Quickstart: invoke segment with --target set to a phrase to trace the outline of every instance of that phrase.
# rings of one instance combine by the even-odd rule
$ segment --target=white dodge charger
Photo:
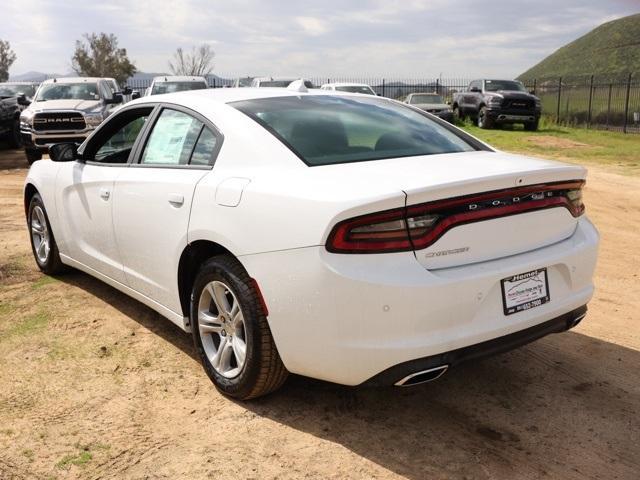
[[[91,274],[154,309],[191,334],[205,369],[219,391],[242,400],[266,394],[281,386],[289,372],[348,385],[411,385],[432,380],[461,362],[517,347],[550,333],[568,330],[583,318],[592,293],[598,242],[597,231],[584,214],[582,195],[586,172],[582,167],[499,152],[462,131],[413,107],[380,97],[311,91],[296,85],[289,89],[232,89],[204,90],[147,97],[129,103],[102,124],[80,147],[62,143],[51,148],[51,161],[37,161],[30,169],[23,194],[34,257],[42,272],[57,275],[69,266]]]

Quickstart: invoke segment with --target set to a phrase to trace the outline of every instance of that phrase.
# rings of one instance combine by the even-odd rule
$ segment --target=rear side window
[[[164,109],[153,127],[144,150],[141,162],[143,164],[166,165],[187,165],[194,147],[202,129],[203,123],[189,115],[179,111],[168,109]]]
[[[234,107],[254,119],[283,142],[309,166],[313,166],[402,157],[471,151],[483,148],[469,137],[459,134],[409,107],[387,100],[368,97],[342,97],[319,95],[307,95],[257,99],[230,103]]]
[[[205,127],[202,131],[193,151],[190,164],[203,166],[210,165],[212,161],[215,150],[216,152],[217,142],[217,138],[210,129]]]

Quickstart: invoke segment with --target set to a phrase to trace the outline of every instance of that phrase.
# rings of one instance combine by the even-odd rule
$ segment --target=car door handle
[[[110,192],[109,190],[105,188],[101,188],[100,191],[100,196],[103,200],[107,201],[110,197]]]
[[[184,196],[180,194],[179,194],[171,193],[173,194],[169,194],[168,200],[170,204],[177,207],[182,206],[184,203]]]

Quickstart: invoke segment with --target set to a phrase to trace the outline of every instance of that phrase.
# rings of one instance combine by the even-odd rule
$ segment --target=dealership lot
[[[635,253],[640,241],[640,177],[615,174],[592,166],[585,195],[588,212],[603,237],[596,279],[597,291],[586,320],[572,332],[550,336],[517,351],[458,368],[437,382],[408,389],[352,389],[294,377],[278,393],[251,403],[236,403],[218,394],[199,365],[190,338],[150,309],[92,278],[77,272],[55,279],[39,274],[31,257],[21,196],[26,164],[22,152],[1,150],[0,159],[0,427],[0,478],[345,478],[541,478],[636,478],[640,467],[640,345],[638,281],[640,258]]]

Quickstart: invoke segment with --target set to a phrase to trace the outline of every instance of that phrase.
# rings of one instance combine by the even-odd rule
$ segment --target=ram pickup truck
[[[19,118],[21,113],[31,102],[38,84],[21,82],[0,83],[0,139],[6,139],[12,148],[18,148],[22,144],[21,140]]]
[[[20,129],[27,159],[30,164],[39,159],[48,151],[48,147],[56,143],[69,142],[82,143],[86,137],[110,115],[119,104],[123,103],[122,93],[114,93],[108,79],[79,77],[77,78],[61,78],[47,80],[41,84],[32,103],[20,114]]]
[[[537,131],[541,110],[541,104],[539,98],[532,94],[527,92],[523,84],[519,81],[507,80],[485,80],[475,80],[470,83],[467,91],[455,93],[452,100],[453,115],[463,121],[467,116],[475,120],[480,128],[489,129],[499,124],[514,124],[519,123],[524,125],[525,130]]]

